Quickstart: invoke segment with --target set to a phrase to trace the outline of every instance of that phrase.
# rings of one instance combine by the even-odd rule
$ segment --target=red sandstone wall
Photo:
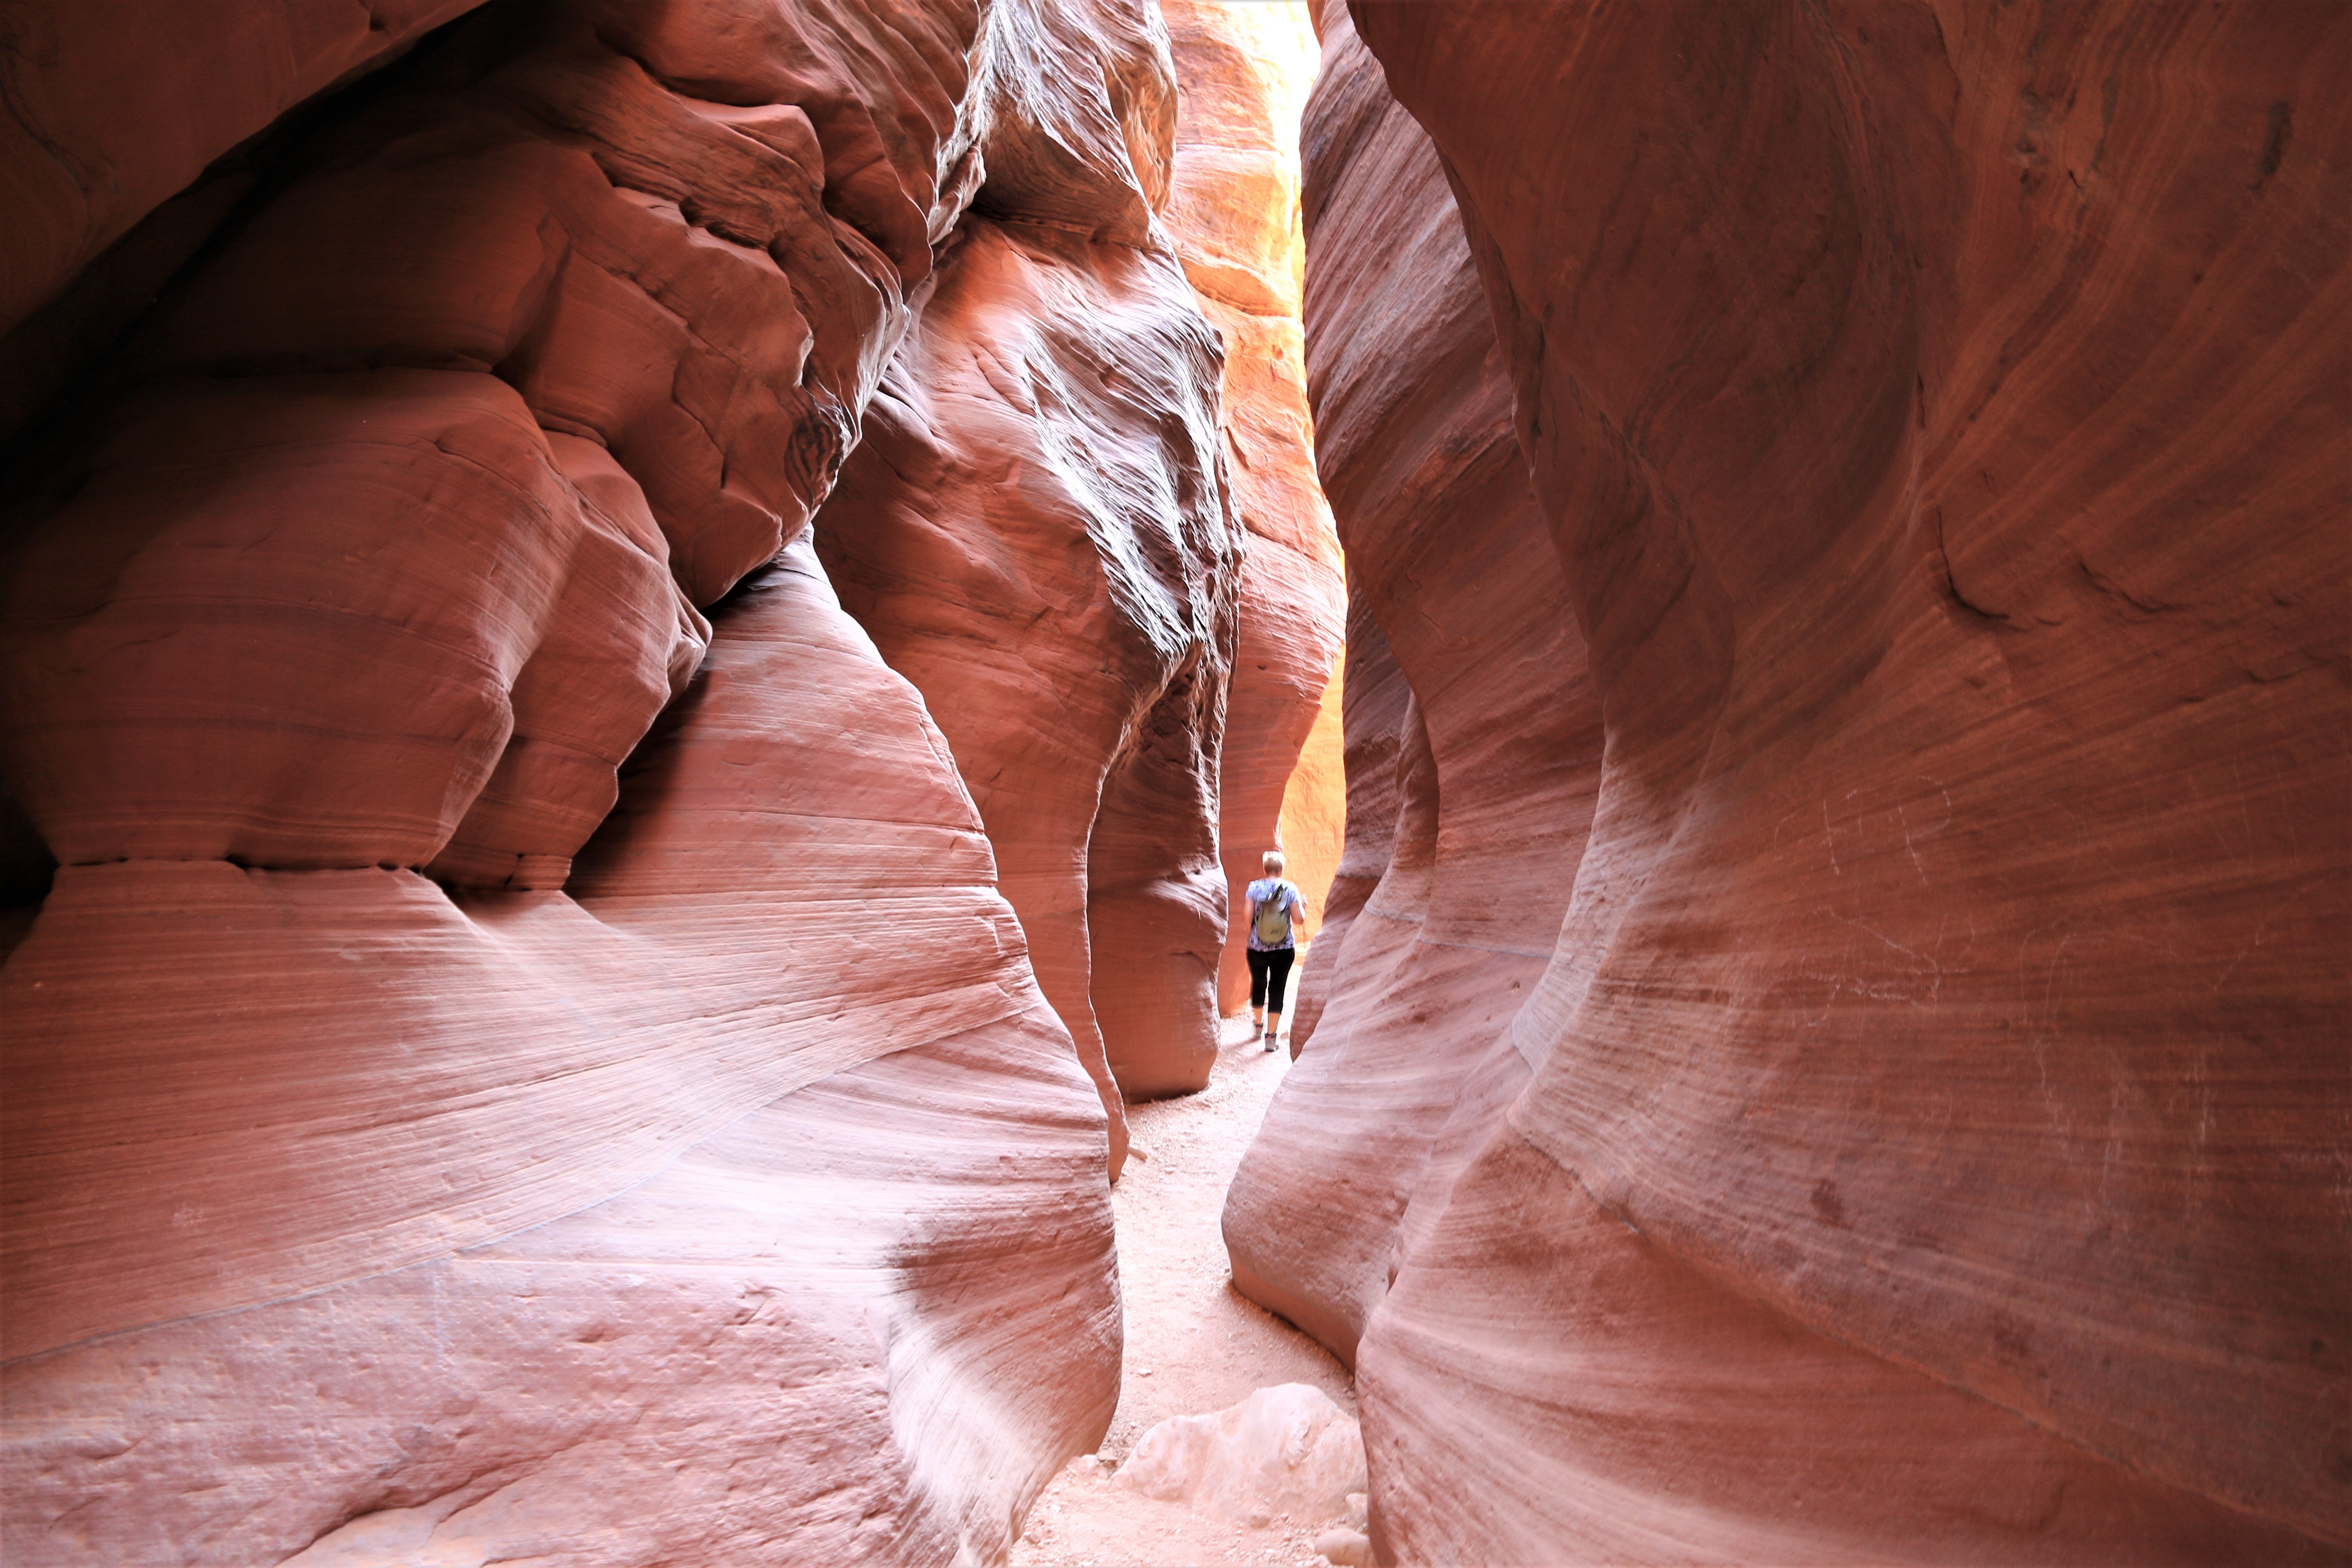
[[[851,609],[938,718],[989,831],[1005,894],[1020,916],[1038,977],[1096,1075],[1114,1126],[1113,1171],[1124,1154],[1122,1100],[1201,1088],[1216,1050],[1210,964],[1224,920],[1214,860],[1217,715],[1211,702],[1231,669],[1238,563],[1216,443],[1218,353],[1166,247],[1088,243],[1035,225],[972,221],[943,263],[939,289],[869,410],[867,437],[818,522],[818,544]]]
[[[2340,103],[2352,18],[2342,6],[1589,6],[1545,5],[1363,5],[1353,19],[1445,164],[1509,367],[1513,420],[1601,702],[1607,760],[1557,948],[1507,1029],[1528,1082],[1494,1117],[1493,1079],[1471,1078],[1459,1110],[1487,1128],[1441,1196],[1335,1161],[1286,1129],[1397,1093],[1383,1080],[1310,1109],[1316,1057],[1334,1041],[1369,911],[1347,931],[1333,996],[1234,1193],[1228,1232],[1334,1341],[1360,1327],[1358,1364],[1381,1549],[1396,1561],[2340,1561],[2352,1552],[2345,1351],[2352,1299],[2337,1161],[2347,1117],[2346,712],[2347,115]],[[1331,374],[1349,322],[1426,289],[1425,276],[1332,260],[1311,237],[1309,338],[1326,482],[1360,580],[1382,563],[1354,534],[1338,403],[1442,377],[1443,346]],[[1358,255],[1395,247],[1438,206],[1432,190],[1359,229]],[[1309,182],[1357,179],[1361,140],[1310,138]],[[1313,1200],[1344,1211],[1309,1268],[1284,1248]],[[1423,1026],[1423,1053],[1477,1048],[1440,1014]],[[1399,881],[1418,788],[1409,781],[1383,892]],[[1446,718],[1400,648],[1423,733]]]
[[[0,200],[12,216],[11,241],[0,252],[0,333],[54,300],[84,268],[157,206],[189,185],[209,163],[301,102],[401,53],[430,28],[472,8],[480,0],[381,0],[362,8],[336,0],[237,0],[197,9],[163,0],[130,0],[100,13],[52,3],[12,6],[0,60]]]
[[[946,734],[836,600],[807,533],[902,339],[960,284],[933,269],[1030,223],[1055,233],[1033,278],[1070,315],[1124,300],[1153,476],[1094,541],[1195,640],[1186,700],[1155,665],[1128,789],[1195,799],[1196,1013],[1208,1020],[1215,744],[1232,620],[1210,342],[1174,267],[1146,254],[1167,187],[1174,93],[1156,14],[1103,0],[870,6],[858,0],[734,0],[658,8],[615,3],[553,9],[495,3],[243,159],[239,207],[111,353],[47,315],[0,355],[16,390],[77,383],[18,451],[0,546],[0,771],[59,871],[5,967],[7,1559],[30,1564],[425,1561],[994,1561],[1044,1479],[1108,1422],[1119,1357],[1102,1102],[1046,994]],[[296,8],[293,43],[129,54],[126,80],[177,128],[99,217],[35,192],[32,300],[229,143],[369,54]],[[106,144],[90,14],[58,6],[34,17],[71,47],[10,57]],[[166,212],[146,262],[191,252],[184,214]]]

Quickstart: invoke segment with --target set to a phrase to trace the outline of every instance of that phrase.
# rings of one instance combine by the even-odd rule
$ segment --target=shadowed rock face
[[[13,6],[0,38],[0,98],[9,108],[0,125],[0,191],[12,216],[10,241],[0,259],[0,331],[52,301],[88,265],[156,207],[187,188],[214,159],[260,132],[298,103],[399,54],[427,30],[472,8],[479,0],[382,0],[362,7],[340,0],[238,0],[197,11],[163,0],[134,0],[99,18],[66,5]]]
[[[1206,1031],[1216,942],[1215,752],[1233,638],[1233,542],[1216,468],[1216,353],[1151,215],[1167,199],[1175,94],[1157,13],[1114,0],[748,0],[542,7],[498,0],[215,170],[210,206],[161,213],[60,295],[75,264],[281,109],[455,10],[418,14],[366,48],[293,6],[264,80],[204,80],[212,55],[131,51],[104,88],[178,127],[110,216],[35,205],[43,310],[0,353],[11,389],[72,384],[20,443],[0,554],[0,766],[57,877],[0,974],[6,1030],[7,1549],[12,1563],[313,1563],[993,1560],[1044,1479],[1108,1424],[1119,1360],[1102,1101],[1046,993],[950,739],[835,598],[808,534],[902,340],[939,303],[917,356],[974,342],[975,281],[1026,296],[1033,385],[1062,373],[1118,404],[1131,484],[1072,535],[1120,572],[1096,657],[1123,727],[1098,816],[1070,824],[1099,929],[1132,920],[1129,952],[1181,914],[1193,1014]],[[32,64],[68,123],[101,79],[86,12],[53,5],[34,21],[76,41]],[[1053,350],[1071,321],[1108,311],[1124,384]],[[169,273],[156,305],[107,351],[128,276]],[[1028,447],[1091,434],[1028,405]]]
[[[2336,6],[1590,6],[1360,5],[1353,21],[1444,162],[1510,370],[1514,423],[1599,693],[1607,750],[1559,945],[1507,1032],[1529,1078],[1496,1118],[1473,1076],[1460,1102],[1489,1128],[1426,1224],[1406,1224],[1391,1287],[1362,1306],[1393,1198],[1358,1203],[1356,1272],[1299,1280],[1333,1336],[1365,1323],[1357,1363],[1382,1549],[1400,1561],[2341,1561],[2352,1548],[2345,1354],[2352,1306],[2339,1170],[2347,1103],[2346,533],[2346,219],[2347,13]],[[1335,400],[1381,387],[1381,366],[1327,378],[1312,250],[1309,344],[1327,484],[1360,581],[1380,565],[1353,536]],[[1299,1072],[1333,1037],[1369,912],[1347,931],[1334,994]],[[1444,706],[1398,649],[1421,723],[1434,749]],[[1421,281],[1360,275],[1346,319]],[[1360,152],[1309,138],[1309,185]],[[1423,1050],[1469,1048],[1433,1019]]]

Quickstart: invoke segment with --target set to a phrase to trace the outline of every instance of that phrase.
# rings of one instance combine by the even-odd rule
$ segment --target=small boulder
[[[1336,1529],[1321,1534],[1314,1543],[1314,1549],[1337,1568],[1358,1568],[1371,1563],[1370,1543],[1368,1536],[1358,1531],[1348,1529]]]
[[[1300,1383],[1257,1390],[1242,1403],[1214,1414],[1171,1417],[1145,1432],[1115,1478],[1115,1483],[1145,1495],[1246,1522],[1279,1513],[1306,1522],[1344,1517],[1350,1494],[1362,1492],[1368,1485],[1365,1455],[1358,1424],[1318,1389]]]

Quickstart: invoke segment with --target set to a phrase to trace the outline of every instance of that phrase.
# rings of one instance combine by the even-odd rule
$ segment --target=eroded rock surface
[[[1457,1103],[1464,1161],[1433,1205],[1304,1146],[1300,1107],[1269,1113],[1265,1171],[1236,1185],[1236,1258],[1288,1270],[1309,1327],[1357,1345],[1376,1536],[1395,1561],[2341,1561],[2352,1549],[2346,1352],[2352,1294],[2336,1159],[2347,1117],[2346,628],[2347,112],[2327,84],[2352,66],[2352,16],[2340,7],[1585,5],[1483,5],[1472,28],[1444,6],[1363,4],[1352,19],[1444,162],[1508,366],[1512,419],[1602,715],[1606,761],[1557,944]],[[1344,327],[1428,287],[1429,272],[1351,266],[1429,221],[1435,190],[1395,207],[1335,265],[1310,237],[1309,343],[1327,487],[1368,600],[1385,563],[1354,531],[1347,400],[1402,405],[1444,378],[1444,334],[1348,366]],[[1285,1094],[1308,1092],[1318,1051],[1361,1048],[1340,1021],[1378,909],[1486,768],[1447,776],[1440,734],[1480,653],[1415,668],[1398,616],[1382,619],[1411,695],[1388,869],[1345,933],[1327,1005]],[[1353,177],[1386,114],[1309,144],[1308,183]],[[1305,1268],[1283,1228],[1317,1225],[1316,1202],[1349,1216]],[[1471,1053],[1496,1037],[1435,1016],[1418,1049]],[[1476,570],[1451,552],[1407,586],[1414,605]]]
[[[971,17],[949,11],[841,18],[913,67],[906,80],[861,86],[845,60],[803,59],[805,18],[750,5],[733,41],[723,13],[615,6],[544,21],[498,7],[471,21],[300,151],[279,193],[171,291],[110,372],[127,389],[89,414],[86,442],[47,482],[65,504],[34,502],[9,574],[7,767],[12,789],[61,863],[227,857],[269,868],[424,865],[465,886],[549,886],[612,802],[612,771],[700,657],[696,614],[798,531],[827,488],[931,257],[926,229],[953,220],[979,165],[968,72],[935,73],[978,47]]]
[[[937,714],[996,847],[1003,889],[1023,921],[1038,975],[1096,1077],[1117,1128],[1121,1100],[1200,1088],[1215,1050],[1211,960],[1223,926],[1215,865],[1217,705],[1233,658],[1239,542],[1228,534],[1215,422],[1218,354],[1167,248],[1087,243],[1053,228],[974,220],[944,264],[938,291],[869,411],[868,436],[819,523],[819,542],[851,608]]]
[[[1232,639],[1233,550],[1217,470],[1215,345],[1151,216],[1168,193],[1175,92],[1157,11],[1117,0],[534,6],[499,0],[383,65],[446,6],[361,49],[327,24],[270,55],[267,82],[205,80],[212,54],[154,58],[156,114],[217,94],[96,217],[30,197],[57,280],[198,168],[358,62],[382,68],[244,154],[238,201],[133,232],[124,255],[193,254],[121,344],[44,326],[6,360],[74,384],[17,451],[0,581],[0,768],[58,873],[5,968],[8,1560],[34,1563],[995,1560],[1036,1489],[1108,1423],[1119,1366],[1103,1101],[1047,992],[949,738],[836,599],[807,533],[900,342],[935,301],[946,334],[973,279],[1031,289],[1030,343],[1089,311],[1124,312],[1122,393],[1089,361],[1028,361],[1121,399],[1131,483],[1088,523],[1131,614],[1087,630],[1153,644],[1129,679],[1128,846],[1097,830],[1103,897],[1165,904],[1166,801],[1191,801],[1192,987],[1206,1027],[1215,943],[1214,752]],[[94,45],[10,57],[69,98]],[[37,26],[70,35],[89,15],[49,5]]]
[[[836,607],[803,547],[719,611],[711,658],[564,892],[448,895],[407,869],[269,871],[200,860],[69,867],[9,969],[12,1240],[8,1403],[11,1561],[69,1563],[272,1563],[341,1528],[362,1563],[418,1562],[423,1542],[478,1543],[485,1562],[547,1552],[594,1563],[771,1553],[779,1539],[825,1561],[897,1561],[1000,1552],[1011,1511],[1110,1417],[1119,1339],[1096,1098],[1023,966],[1017,922],[991,886],[987,843],[916,697]],[[820,776],[805,762],[846,727],[868,742]],[[859,831],[842,830],[841,789],[869,803]]]

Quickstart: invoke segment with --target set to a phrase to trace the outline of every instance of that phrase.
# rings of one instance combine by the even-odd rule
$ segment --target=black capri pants
[[[1267,951],[1247,950],[1245,954],[1251,976],[1251,1005],[1254,1009],[1264,1006],[1277,1014],[1283,1010],[1286,981],[1296,955],[1295,948],[1286,947]]]

